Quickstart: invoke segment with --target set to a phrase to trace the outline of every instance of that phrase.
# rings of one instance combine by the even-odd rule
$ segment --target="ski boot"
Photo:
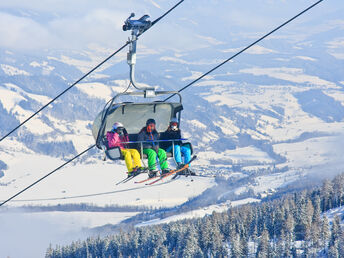
[[[134,176],[136,176],[141,173],[141,172],[145,169],[140,167],[136,167],[130,172],[128,172],[128,178]]]
[[[163,169],[162,172],[162,176],[166,175],[166,174],[170,173],[170,169]]]
[[[180,169],[184,167],[184,164],[180,162],[177,163],[177,168],[175,169]]]
[[[179,163],[177,167],[177,169],[182,169],[185,165],[186,164],[180,163]],[[185,168],[184,170],[183,170],[179,172],[177,172],[177,175],[185,175],[186,173],[185,174],[186,170]]]
[[[158,171],[156,170],[149,170],[148,176],[150,177],[148,178],[152,178],[156,176]]]

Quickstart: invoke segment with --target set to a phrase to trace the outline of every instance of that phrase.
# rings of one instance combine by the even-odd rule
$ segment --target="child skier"
[[[143,171],[144,169],[141,165],[141,161],[139,152],[135,149],[129,149],[127,144],[124,142],[129,142],[129,139],[128,134],[126,130],[123,125],[119,122],[115,122],[113,125],[112,130],[108,132],[107,133],[106,138],[107,136],[108,146],[109,148],[118,147],[122,148],[121,149],[122,154],[124,157],[125,161],[128,171],[128,177],[135,174],[135,173],[139,173]]]
[[[169,126],[166,131],[162,134],[161,139],[166,140],[177,140],[175,141],[174,142],[174,154],[178,167],[176,168],[181,168],[187,163],[191,160],[191,150],[189,145],[183,145],[182,141],[180,140],[181,138],[181,131],[179,127],[178,120],[177,118],[172,118],[170,122]],[[169,142],[163,142],[163,147],[167,152],[171,152],[172,150],[172,146],[173,142],[171,141],[167,141]],[[184,159],[184,164],[182,161],[182,155]]]
[[[154,119],[148,119],[145,127],[143,127],[139,133],[138,137],[138,141],[144,141],[143,146],[143,153],[147,155],[148,157],[149,177],[154,177],[157,173],[157,155],[159,160],[161,170],[163,175],[169,172],[167,158],[165,150],[159,148],[159,143],[155,141],[159,140],[159,134],[156,129],[156,123]]]

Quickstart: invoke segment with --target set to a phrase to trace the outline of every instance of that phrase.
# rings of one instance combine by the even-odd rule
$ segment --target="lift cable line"
[[[16,194],[11,197],[5,201],[0,204],[0,208],[2,206],[14,198],[21,194],[27,190],[40,182],[60,169],[74,160],[86,153],[90,150],[96,146],[94,145],[92,145],[85,150],[74,157],[66,162],[49,173],[39,179]]]
[[[197,79],[187,85],[178,91],[179,93],[204,77],[218,68],[229,61],[242,53],[251,47],[270,35],[303,14],[317,5],[324,0],[320,0],[295,16],[273,30],[245,48],[240,51],[231,57],[215,67]],[[66,162],[57,168],[38,180],[19,192],[0,204],[0,207],[11,200],[24,192],[38,183],[57,171],[72,161],[86,153],[90,150],[96,146],[96,143]],[[176,94],[172,94],[171,96],[164,100],[162,101],[164,102],[173,97]],[[177,3],[179,4],[184,1],[184,0]]]
[[[79,82],[86,77],[91,73],[98,68],[107,61],[124,48],[130,44],[130,40],[128,42],[98,65],[68,88],[52,100],[19,125],[9,133],[2,138],[1,137],[0,142],[16,130],[49,105],[53,102],[59,97],[65,93]],[[54,173],[63,167],[84,154],[96,146],[96,144],[94,144],[71,159],[67,161],[63,164],[46,175],[36,181],[19,192],[0,204],[0,207],[27,190]],[[143,30],[141,30],[137,37],[141,35],[162,19],[183,2],[186,0],[181,0],[161,16],[151,23]],[[131,84],[132,83],[130,83],[124,92],[126,92],[129,88]],[[135,15],[131,14],[130,18],[128,20]],[[123,27],[123,31],[128,29]]]
[[[218,65],[202,75],[179,90],[178,91],[179,93],[184,90],[191,86],[206,76],[219,68],[239,55],[258,43],[264,39],[280,29],[289,23],[308,11],[314,7],[319,4],[325,0],[319,0],[319,1],[315,3],[296,15],[273,30],[263,36],[248,46],[244,48],[243,49],[224,61]],[[176,95],[172,93],[172,95],[165,99],[164,101],[166,101]]]
[[[34,117],[43,110],[50,105],[60,97],[63,95],[88,76],[117,54],[118,53],[130,44],[129,40],[128,42],[121,47],[116,51],[96,66],[89,71],[67,88],[51,100],[39,109],[26,119],[14,128],[0,139],[0,143],[2,141]],[[148,30],[168,14],[183,2],[186,0],[181,0],[161,16],[152,22],[150,24],[145,30],[141,31],[139,35],[137,37],[141,36],[142,34]]]

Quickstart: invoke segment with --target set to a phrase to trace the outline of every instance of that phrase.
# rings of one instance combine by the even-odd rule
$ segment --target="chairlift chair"
[[[118,94],[107,103],[102,111],[95,118],[92,129],[92,133],[96,141],[96,146],[104,151],[107,157],[112,160],[124,159],[119,147],[110,149],[107,144],[106,133],[112,129],[112,125],[116,122],[122,123],[128,132],[130,141],[128,144],[130,148],[136,148],[140,153],[142,159],[147,158],[143,151],[142,142],[137,141],[139,131],[145,126],[148,119],[153,118],[157,123],[157,130],[159,133],[163,132],[167,129],[172,118],[177,118],[180,125],[181,115],[183,109],[181,93],[174,91],[155,91],[154,87],[145,86],[137,84],[134,76],[136,60],[136,45],[138,37],[141,33],[149,27],[151,23],[147,20],[149,16],[146,15],[138,20],[131,20],[135,15],[131,14],[129,18],[125,21],[125,25],[123,26],[123,30],[132,30],[131,39],[129,39],[129,51],[127,57],[127,61],[130,68],[130,83],[139,91],[131,92],[126,92]],[[119,98],[124,96],[136,98],[136,97],[147,98],[156,98],[163,95],[170,95],[172,94],[179,97],[179,101],[171,102],[158,101],[142,102],[116,102]],[[172,152],[167,154],[168,157],[174,157],[174,140],[173,142]],[[190,146],[192,152],[192,147],[191,143],[184,143]]]

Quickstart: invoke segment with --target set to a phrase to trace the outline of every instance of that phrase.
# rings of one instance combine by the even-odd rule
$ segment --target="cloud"
[[[20,0],[0,1],[0,24],[2,25],[0,29],[0,47],[15,49],[32,49],[51,48],[84,49],[90,44],[98,43],[104,46],[109,46],[118,45],[118,38],[124,39],[123,44],[126,39],[122,31],[122,25],[131,12],[136,12],[138,16],[147,13],[153,13],[156,17],[161,11],[156,6],[155,2],[148,5],[130,0],[125,2],[104,0],[100,1],[82,0],[66,1],[68,0],[48,0],[44,1],[32,0],[22,1]]]
[[[144,14],[149,14],[153,20],[161,15],[176,2],[163,0],[146,0],[142,1],[132,0],[123,1],[119,0],[44,0],[5,0],[0,2],[0,13],[1,31],[0,47],[11,48],[38,49],[43,48],[56,49],[85,49],[91,44],[97,44],[103,47],[112,49],[119,46],[125,42],[129,33],[123,33],[121,28],[124,21],[132,11],[139,17]],[[152,48],[165,49],[178,49],[186,51],[224,42],[237,41],[248,36],[247,33],[254,33],[259,35],[295,14],[309,4],[309,0],[259,0],[249,1],[225,0],[198,0],[197,4],[193,1],[185,1],[141,39],[142,43]],[[315,9],[312,14],[320,11]]]
[[[0,27],[0,36],[1,34],[0,43],[0,47],[13,48],[26,48],[30,47],[37,48],[45,46],[48,42],[49,38],[53,39],[54,38],[45,27],[36,22],[31,19],[23,17],[19,17],[4,13],[0,11],[0,24],[3,24]]]

